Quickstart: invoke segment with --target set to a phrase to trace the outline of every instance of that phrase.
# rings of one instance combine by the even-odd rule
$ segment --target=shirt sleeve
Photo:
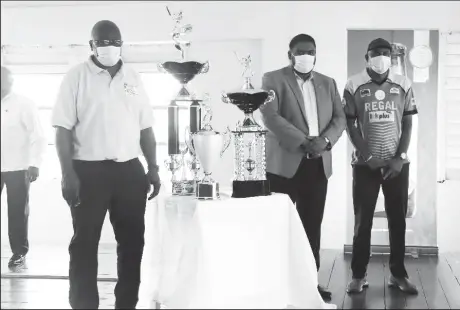
[[[141,130],[142,130],[153,127],[154,121],[153,109],[150,103],[150,100],[142,82],[142,81],[139,75],[138,78],[138,90],[140,98],[141,103],[140,116],[140,121],[139,125]]]
[[[414,95],[412,87],[406,92],[405,99],[405,103],[404,110],[403,114],[404,116],[417,114],[418,112]]]
[[[347,119],[356,119],[358,115],[357,116],[357,111],[354,97],[353,92],[350,85],[350,81],[347,83],[345,88],[342,102],[345,114]]]
[[[72,130],[77,123],[77,100],[78,82],[78,78],[72,70],[66,74],[61,84],[55,104],[53,109],[52,116],[52,127],[62,127],[68,130]]]
[[[30,157],[29,166],[31,166],[39,168],[43,160],[43,156],[47,146],[46,140],[40,119],[38,109],[33,102],[29,102],[23,114],[23,122],[27,131],[29,136],[30,148]]]

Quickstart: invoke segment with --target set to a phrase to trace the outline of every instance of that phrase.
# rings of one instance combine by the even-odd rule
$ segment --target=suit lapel
[[[296,79],[296,77],[293,71],[290,67],[286,67],[285,70],[285,74],[287,78],[288,83],[296,98],[304,120],[308,127],[306,116],[305,105],[303,98],[303,96],[300,88]]]
[[[317,79],[315,79],[313,74],[312,82],[314,87],[316,100],[317,109],[318,123],[319,129],[324,128],[323,123],[324,117],[324,112],[322,107],[321,102],[325,102],[322,97],[323,95],[323,85],[319,83]]]

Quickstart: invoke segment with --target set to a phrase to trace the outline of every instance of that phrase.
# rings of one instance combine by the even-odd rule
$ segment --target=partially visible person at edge
[[[304,34],[299,34],[292,39],[289,45],[288,57],[291,65],[275,71],[264,73],[262,87],[267,90],[274,90],[276,97],[273,101],[260,108],[263,121],[268,130],[267,137],[267,175],[272,191],[288,194],[295,204],[311,246],[316,263],[317,271],[320,267],[320,250],[321,228],[327,192],[328,179],[332,174],[332,161],[331,150],[342,134],[345,129],[346,123],[340,97],[335,80],[313,70],[316,63],[316,42],[311,36]],[[332,294],[323,287],[318,285],[318,290],[324,300],[329,301]]]
[[[46,139],[41,124],[37,107],[31,100],[12,91],[13,77],[9,69],[2,66],[1,71],[1,192],[6,185],[8,210],[8,232],[11,250],[13,254],[9,261],[8,266],[12,271],[18,271],[24,267],[27,254],[29,250],[28,233],[29,197],[30,183],[35,181],[39,176],[39,169],[46,147]]]
[[[153,116],[150,104],[139,74],[124,64],[121,58],[122,37],[119,28],[112,21],[102,20],[94,25],[89,43],[92,53],[87,61],[72,68],[64,77],[53,113],[52,123],[56,129],[56,144],[62,171],[62,195],[70,207],[73,223],[74,234],[69,247],[70,259],[69,276],[70,288],[69,299],[71,307],[75,309],[96,309],[99,305],[99,299],[97,283],[98,265],[98,245],[105,216],[108,210],[117,243],[118,281],[115,288],[115,309],[134,309],[138,301],[141,267],[141,262],[143,254],[145,225],[144,220],[147,196],[153,184],[153,191],[149,199],[159,195],[160,183],[156,158],[156,142],[152,128]],[[147,175],[138,157],[142,150],[148,165]]]
[[[352,162],[353,170],[353,198],[355,222],[352,263],[352,279],[347,288],[347,293],[359,293],[369,285],[366,279],[366,272],[370,256],[371,229],[378,195],[381,187],[385,198],[385,209],[388,220],[390,245],[390,267],[391,275],[387,284],[409,294],[417,294],[418,290],[409,280],[404,264],[405,248],[406,216],[408,204],[409,162],[407,155],[412,129],[412,115],[417,113],[412,87],[408,77],[391,73],[391,44],[385,40],[378,37],[369,44],[365,58],[367,65],[362,72],[349,78],[344,91],[344,109],[347,119],[348,134],[355,149]]]

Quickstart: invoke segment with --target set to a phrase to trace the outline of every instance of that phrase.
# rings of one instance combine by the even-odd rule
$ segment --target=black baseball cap
[[[378,38],[374,40],[369,44],[367,51],[373,50],[377,48],[387,48],[391,50],[391,44],[387,41],[381,38]]]

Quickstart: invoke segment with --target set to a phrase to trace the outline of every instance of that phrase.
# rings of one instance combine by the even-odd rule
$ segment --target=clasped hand
[[[367,163],[369,167],[373,170],[379,169],[383,168],[383,177],[386,181],[386,179],[391,179],[397,176],[398,176],[402,169],[404,163],[402,159],[398,158],[395,158],[387,161],[377,158],[372,157]]]
[[[326,149],[328,144],[324,138],[319,136],[317,137],[307,137],[306,141],[302,144],[302,148],[305,153],[308,154],[315,156],[321,155]]]

